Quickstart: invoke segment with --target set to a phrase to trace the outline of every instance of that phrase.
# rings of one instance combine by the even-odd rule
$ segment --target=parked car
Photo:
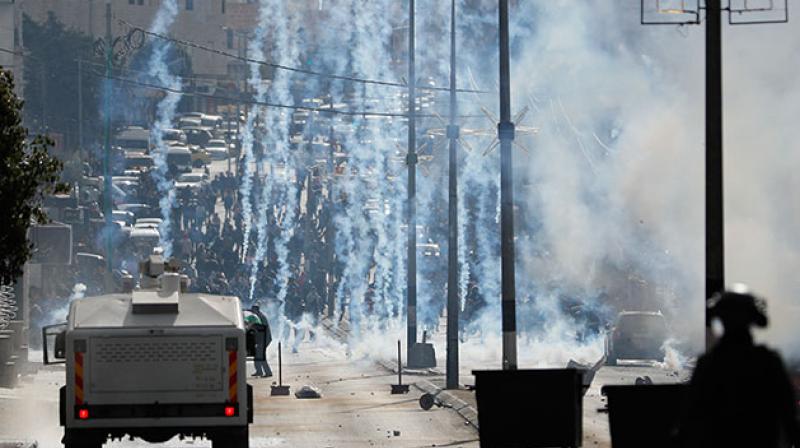
[[[211,160],[226,160],[229,156],[229,147],[227,143],[223,140],[213,139],[208,141],[207,145],[205,146],[205,150],[208,154]]]
[[[661,312],[643,311],[622,311],[618,316],[615,322],[606,335],[605,350],[608,365],[617,365],[619,360],[629,360],[664,361],[664,345],[668,337],[666,321]]]
[[[179,176],[176,181],[175,186],[178,190],[187,188],[192,189],[198,189],[204,186],[207,182],[207,176],[203,173],[199,173],[194,172],[190,173],[185,173]]]
[[[204,113],[196,111],[191,111],[193,112],[183,112],[176,115],[180,118],[185,118],[190,117],[201,118],[204,114]]]
[[[128,126],[117,133],[114,139],[114,145],[123,148],[124,151],[141,152],[145,153],[149,152],[151,141],[150,130],[137,126]]]
[[[187,138],[187,142],[191,145],[196,145],[205,148],[209,141],[214,138],[212,133],[210,129],[205,127],[197,126],[192,126],[190,127],[182,128],[186,134]]]
[[[159,225],[163,222],[163,218],[153,217],[146,217],[144,218],[140,218],[135,221],[135,223],[139,224],[140,223],[146,223]]]
[[[173,146],[168,149],[166,161],[171,173],[182,173],[191,172],[192,168],[192,153],[188,148],[179,146]]]
[[[167,129],[163,131],[163,141],[168,143],[173,142],[184,144],[188,143],[187,142],[187,136],[182,130],[178,129]]]
[[[184,117],[179,119],[178,124],[179,129],[185,129],[189,127],[193,127],[202,126],[202,121],[200,117]]]
[[[141,171],[146,171],[152,169],[154,165],[154,161],[152,157],[142,152],[127,152],[124,157],[124,170],[128,170],[135,169]]]
[[[201,125],[205,127],[216,128],[220,127],[224,121],[221,116],[215,115],[204,114],[201,118]]]
[[[138,255],[145,256],[152,254],[154,249],[159,246],[160,236],[159,230],[148,226],[147,228],[135,228],[131,231],[130,240]]]
[[[141,218],[136,220],[132,227],[135,229],[140,229],[149,228],[158,230],[160,226],[163,221],[161,218]]]
[[[152,207],[146,204],[136,203],[121,203],[116,206],[117,210],[129,211],[133,213],[137,218],[148,217],[156,215],[158,212],[152,209]]]
[[[135,216],[133,212],[125,210],[112,210],[112,220],[119,222],[127,226],[131,226],[135,220]]]

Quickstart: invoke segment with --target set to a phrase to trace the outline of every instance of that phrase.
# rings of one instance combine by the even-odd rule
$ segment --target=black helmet
[[[725,291],[714,295],[707,302],[707,308],[709,317],[715,317],[719,318],[727,329],[734,327],[748,327],[752,325],[762,328],[768,326],[768,319],[766,313],[766,304],[764,300],[754,295],[745,284],[734,284]]]

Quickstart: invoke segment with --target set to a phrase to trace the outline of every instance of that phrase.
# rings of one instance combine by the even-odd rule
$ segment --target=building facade
[[[21,23],[21,13],[15,0],[0,0],[0,67],[11,71],[14,75],[16,84],[15,89],[18,95],[22,96],[23,89],[22,74],[24,58],[20,56],[22,49],[22,36],[18,23]]]

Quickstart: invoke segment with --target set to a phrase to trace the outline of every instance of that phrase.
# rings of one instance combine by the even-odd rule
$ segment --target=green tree
[[[27,237],[27,232],[32,223],[42,223],[48,221],[42,206],[45,195],[63,191],[67,188],[58,182],[62,165],[60,161],[48,154],[48,149],[53,143],[46,137],[36,136],[29,140],[28,130],[21,125],[21,111],[24,103],[14,94],[14,82],[12,72],[0,68],[0,211],[0,283],[8,284],[16,280],[22,273],[23,264],[32,256],[32,246]]]

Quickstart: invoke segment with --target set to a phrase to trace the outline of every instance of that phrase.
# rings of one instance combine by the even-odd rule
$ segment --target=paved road
[[[273,379],[256,379],[250,382],[255,386],[256,411],[255,422],[251,427],[251,447],[333,448],[368,447],[477,447],[477,431],[451,410],[437,409],[425,412],[417,404],[420,392],[412,388],[410,395],[391,396],[389,388],[395,377],[372,362],[349,360],[335,349],[302,345],[299,354],[285,354],[285,381],[291,385],[293,392],[303,385],[312,384],[321,389],[324,398],[317,400],[301,400],[294,397],[270,397],[268,391]],[[57,390],[63,381],[63,368],[43,369],[17,390],[0,390],[0,439],[35,439],[41,447],[60,447],[61,429],[58,425]],[[211,446],[208,442],[179,441],[175,439],[164,446],[196,447]],[[135,441],[105,445],[113,447],[151,446]]]

